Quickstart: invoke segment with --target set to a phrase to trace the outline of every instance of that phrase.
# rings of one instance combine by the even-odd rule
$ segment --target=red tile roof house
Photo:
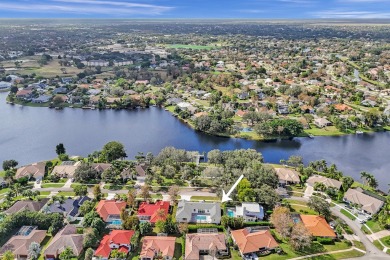
[[[139,207],[138,212],[137,214],[141,222],[149,222],[153,224],[155,224],[158,220],[162,220],[165,221],[169,211],[170,203],[171,202],[165,201],[157,201],[153,204],[145,202],[142,202]],[[164,211],[164,215],[163,216],[159,216],[159,211]]]
[[[122,209],[126,207],[126,202],[122,201],[108,200],[101,200],[96,207],[97,212],[103,220],[104,221],[109,224],[115,225],[119,225],[121,224],[120,215]]]
[[[234,242],[238,247],[241,255],[245,258],[249,257],[250,258],[255,254],[265,251],[270,250],[274,250],[280,246],[273,237],[269,229],[263,230],[259,230],[255,228],[250,228],[248,227],[243,229],[231,231],[231,235]]]
[[[141,252],[140,255],[140,259],[143,260],[152,260],[158,256],[162,256],[162,258],[166,260],[170,260],[174,257],[175,245],[176,237],[153,236],[145,236],[143,239]],[[157,258],[161,260],[161,257]]]
[[[131,249],[130,241],[135,232],[131,230],[114,230],[109,234],[104,236],[100,243],[100,244],[96,251],[94,255],[100,259],[105,259],[103,260],[109,259],[110,254],[112,250],[117,249],[121,252],[127,253],[132,250]]]

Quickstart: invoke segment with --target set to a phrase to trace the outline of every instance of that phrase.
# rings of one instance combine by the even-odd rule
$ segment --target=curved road
[[[331,210],[334,215],[340,218],[345,221],[348,225],[359,238],[366,248],[366,253],[364,256],[356,258],[349,258],[352,259],[359,259],[379,260],[390,259],[390,256],[377,248],[369,241],[366,235],[362,232],[360,228],[356,222],[351,220],[343,214],[340,212],[340,208],[338,207],[331,207]],[[301,197],[297,197],[291,196],[290,198],[294,200],[298,200],[307,202],[309,198]]]

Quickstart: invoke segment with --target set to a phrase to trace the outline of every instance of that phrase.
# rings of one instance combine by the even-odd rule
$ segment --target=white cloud
[[[310,0],[277,0],[280,2],[295,4],[302,4],[300,5],[305,4],[305,5],[307,4],[311,4],[316,3],[316,1]]]
[[[390,18],[390,12],[381,12],[359,11],[352,11],[332,10],[326,10],[324,11],[312,12],[309,14],[316,18],[327,18],[332,19],[336,18],[363,19],[385,19]]]
[[[44,4],[34,3],[31,2],[22,4],[10,3],[0,3],[0,10],[6,10],[23,12],[46,13],[65,13],[82,14],[86,15],[91,14],[100,14],[114,16],[137,15],[137,14],[154,16],[159,15],[175,8],[172,7],[155,5],[114,1],[103,1],[81,0],[53,0],[52,2]]]
[[[242,10],[237,10],[241,13],[250,13],[254,14],[259,13],[264,13],[265,11],[266,10],[251,9],[240,9]]]

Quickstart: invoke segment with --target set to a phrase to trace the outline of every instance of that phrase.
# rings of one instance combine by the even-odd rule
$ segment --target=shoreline
[[[304,133],[298,136],[288,137],[282,137],[262,138],[257,135],[254,131],[246,132],[240,132],[235,134],[219,133],[211,133],[195,130],[194,125],[188,119],[184,119],[180,118],[177,114],[165,107],[161,106],[151,105],[151,106],[155,106],[165,110],[192,129],[192,130],[203,133],[207,135],[212,136],[227,138],[234,138],[241,139],[264,142],[274,142],[280,140],[289,140],[297,137],[300,138],[309,138],[325,136],[335,137],[339,136],[352,135],[357,135],[356,131],[361,131],[361,134],[373,133],[390,131],[390,126],[387,126],[375,129],[356,129],[355,132],[346,133],[346,132],[328,130],[325,128],[316,128],[314,134],[312,129],[304,129]],[[13,104],[9,103],[8,96],[6,99],[8,105],[15,105],[31,107],[39,107],[53,109],[59,109],[68,108],[77,109],[102,110],[137,110],[137,107],[130,109],[119,109],[110,107],[101,109],[94,107],[77,105],[65,104],[61,104],[61,106],[55,107],[56,106],[50,107],[50,103],[26,103],[18,101],[14,101]],[[147,107],[140,107],[143,109],[148,109],[150,106]]]

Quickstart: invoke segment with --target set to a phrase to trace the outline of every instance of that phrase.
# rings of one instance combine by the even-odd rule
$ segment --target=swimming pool
[[[196,220],[201,221],[203,220],[204,222],[207,218],[207,216],[203,215],[197,215],[196,218]]]
[[[234,217],[234,211],[231,209],[227,209],[227,215],[230,217]]]
[[[121,225],[122,223],[122,221],[120,220],[112,220],[112,221],[108,223],[111,225]]]

